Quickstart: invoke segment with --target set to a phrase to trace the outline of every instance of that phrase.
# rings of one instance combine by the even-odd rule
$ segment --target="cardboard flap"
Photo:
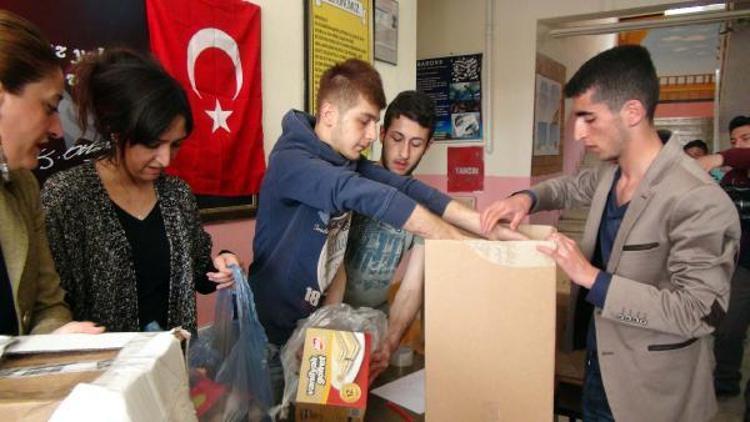
[[[518,226],[517,231],[525,235],[532,240],[544,240],[550,235],[557,230],[553,226],[543,225],[526,224],[522,224]]]

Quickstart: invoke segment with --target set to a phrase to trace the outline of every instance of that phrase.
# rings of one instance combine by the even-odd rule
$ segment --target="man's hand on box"
[[[369,378],[369,384],[371,384],[384,370],[388,368],[390,359],[391,351],[388,346],[384,345],[380,350],[374,351],[371,355]]]
[[[502,220],[510,222],[510,229],[515,230],[523,219],[527,216],[531,208],[532,203],[532,199],[528,194],[520,193],[504,199],[496,201],[483,211],[480,217],[480,222],[482,231],[485,235],[489,235],[497,223]]]
[[[105,327],[101,326],[98,326],[92,322],[88,321],[72,321],[60,327],[52,332],[52,334],[72,334],[76,333],[89,334],[99,334],[105,331]]]
[[[579,285],[590,289],[594,282],[598,274],[599,270],[590,264],[588,260],[583,254],[575,241],[560,233],[557,232],[550,235],[546,240],[554,242],[554,247],[549,247],[540,245],[536,248],[541,252],[553,258],[560,267],[573,282]]]

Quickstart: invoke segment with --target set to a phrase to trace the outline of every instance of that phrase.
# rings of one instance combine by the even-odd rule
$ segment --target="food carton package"
[[[369,369],[371,341],[368,333],[356,332],[318,328],[308,328],[306,333],[296,400],[296,421],[324,420],[329,421],[340,420],[344,421],[359,420],[364,417],[367,403]]]

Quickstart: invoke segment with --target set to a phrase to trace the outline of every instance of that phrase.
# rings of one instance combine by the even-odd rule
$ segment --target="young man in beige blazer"
[[[567,344],[587,348],[586,380],[584,386],[584,419],[600,421],[708,421],[716,411],[712,380],[713,358],[708,337],[725,314],[740,235],[738,215],[725,192],[673,141],[663,146],[652,123],[660,86],[648,51],[640,46],[626,45],[607,50],[586,62],[566,85],[565,96],[572,99],[571,123],[576,141],[581,142],[603,162],[595,168],[585,169],[575,175],[552,179],[491,205],[482,215],[483,229],[488,230],[500,220],[509,220],[514,228],[529,212],[591,206],[580,248],[574,241],[559,233],[551,236],[556,248],[539,248],[552,257],[573,282]]]

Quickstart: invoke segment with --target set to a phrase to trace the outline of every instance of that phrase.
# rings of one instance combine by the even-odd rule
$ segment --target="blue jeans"
[[[614,421],[603,384],[597,354],[588,351],[582,400],[583,408],[583,418],[585,422],[607,422]]]

